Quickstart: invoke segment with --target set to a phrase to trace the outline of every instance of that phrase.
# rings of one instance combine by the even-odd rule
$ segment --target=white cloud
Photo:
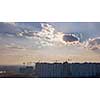
[[[5,45],[6,48],[13,49],[26,50],[26,48],[20,45],[18,45],[14,43],[9,43],[11,44]]]
[[[100,37],[95,37],[97,38],[90,39],[84,43],[84,45],[85,47],[90,49],[93,50],[100,50]]]
[[[62,32],[57,32],[53,26],[51,25],[42,23],[41,25],[42,29],[40,32],[29,32],[27,31],[26,33],[26,31],[18,33],[17,32],[17,36],[21,36],[26,38],[29,39],[33,40],[35,45],[36,44],[37,44],[42,47],[49,46],[64,46],[69,44],[73,44],[73,45],[78,43],[79,42],[79,38],[77,37],[73,34],[66,34],[66,35]]]

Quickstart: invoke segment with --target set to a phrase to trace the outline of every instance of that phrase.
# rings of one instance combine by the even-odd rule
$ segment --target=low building
[[[30,66],[26,67],[21,67],[20,69],[20,73],[27,74],[32,74],[34,70],[33,71],[33,67],[28,67]]]

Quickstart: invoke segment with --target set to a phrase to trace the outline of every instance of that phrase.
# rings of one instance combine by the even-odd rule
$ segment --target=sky
[[[100,62],[100,23],[98,22],[0,22],[0,64],[23,64],[23,62],[27,63],[28,62],[39,62],[37,61],[46,62],[56,62],[54,61],[62,62],[66,61],[73,62]]]

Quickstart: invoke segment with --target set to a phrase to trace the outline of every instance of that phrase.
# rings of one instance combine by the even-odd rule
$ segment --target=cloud
[[[65,34],[63,37],[63,39],[66,43],[69,42],[67,43],[72,42],[79,42],[79,38],[77,37],[73,34]]]
[[[0,22],[0,33],[4,33],[2,34],[6,33],[13,34],[17,32],[21,32],[21,30],[18,26],[17,27],[15,23],[5,22]]]
[[[100,37],[95,37],[97,38],[89,39],[87,42],[86,40],[85,47],[90,49],[93,50],[100,50]]]
[[[75,44],[79,42],[79,38],[73,34],[66,34],[62,32],[58,32],[52,25],[44,23],[41,23],[41,27],[42,27],[41,31],[38,32],[30,31],[31,32],[27,31],[17,33],[17,36],[25,37],[26,38],[34,41],[34,45],[36,45],[40,47],[51,46],[61,46],[66,45],[72,43],[70,44]]]
[[[65,33],[79,32],[81,32],[85,34],[90,33],[91,33],[93,39],[93,36],[97,36],[100,35],[99,31],[100,33],[100,23],[98,22],[48,22],[52,25],[55,26],[56,30],[61,31]]]
[[[16,22],[16,25],[21,28],[25,30],[26,29],[27,30],[36,31],[40,31],[41,29],[41,24],[40,23],[42,22]]]
[[[95,50],[100,49],[100,38],[95,38],[90,37],[92,35],[91,34],[79,33],[69,33],[71,32],[67,33],[61,32],[56,30],[57,28],[56,29],[55,25],[44,23],[38,23],[37,22],[36,27],[40,27],[39,25],[41,25],[41,29],[42,30],[35,32],[37,31],[31,30],[26,29],[28,25],[32,28],[32,24],[34,28],[34,24],[30,23],[12,23],[6,22],[8,23],[0,23],[0,32],[4,32],[5,34],[7,31],[7,36],[10,36],[8,37],[13,38],[12,32],[14,35],[14,31],[15,33],[16,37],[17,35],[16,40],[18,37],[20,41],[21,42],[22,42],[28,47],[30,45],[30,47],[38,48],[47,47],[52,47],[52,46],[54,47],[72,45],[74,46],[75,45],[79,47],[83,47],[87,48],[91,50]],[[59,28],[61,25],[61,27],[64,26],[64,27],[69,25],[69,26],[71,25],[70,29],[74,28],[77,29],[73,26],[75,25],[79,25],[78,24],[82,26],[83,27],[85,25],[89,26],[87,27],[91,27],[93,28],[95,23],[91,23],[93,25],[90,25],[90,23],[84,23],[83,22],[83,26],[82,24],[82,23],[54,23],[57,24],[58,24]],[[12,46],[12,48],[20,49],[21,47]],[[93,38],[88,40],[89,37]],[[67,26],[66,30],[68,28]],[[20,37],[21,37],[23,38],[19,38]],[[25,41],[26,43],[23,42]],[[10,35],[9,33],[10,31]],[[28,44],[29,42],[30,44]],[[27,40],[24,40],[25,39]],[[19,45],[19,42],[18,43]]]
[[[26,48],[20,45],[13,43],[9,43],[11,44],[5,45],[6,48],[18,50],[26,50]]]
[[[16,33],[24,32],[29,31],[33,31],[34,29],[34,31],[38,30],[36,31],[40,30],[40,23],[36,22],[0,22],[0,35],[2,32],[3,35],[7,34],[11,34],[16,35]]]
[[[57,32],[55,31],[55,27],[54,29],[51,25],[42,23],[41,25],[42,29],[42,30],[38,32],[33,32],[35,31],[31,32],[33,31],[29,32],[31,31],[26,31],[17,33],[17,36],[20,36],[25,38],[30,39],[34,41],[34,44],[39,45],[39,47],[42,46],[40,47],[44,46],[42,47],[47,46],[52,46],[57,43],[60,43],[64,40],[62,39],[63,33]]]

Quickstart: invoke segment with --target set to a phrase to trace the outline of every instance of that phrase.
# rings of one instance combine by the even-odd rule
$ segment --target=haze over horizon
[[[100,23],[98,22],[0,22],[0,64],[21,64],[24,62],[35,62],[39,61],[54,62],[57,60],[58,62],[62,62],[67,60],[70,59],[70,62],[100,62]]]

